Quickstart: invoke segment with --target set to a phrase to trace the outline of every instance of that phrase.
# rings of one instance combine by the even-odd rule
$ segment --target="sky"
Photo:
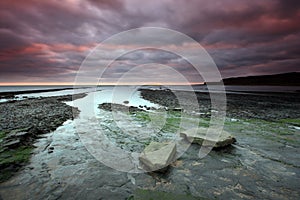
[[[172,0],[153,0],[149,1],[129,0],[51,0],[44,1],[35,0],[0,0],[0,84],[4,85],[19,84],[73,84],[84,61],[95,47],[115,34],[132,29],[143,27],[162,27],[183,33],[199,43],[208,53],[215,63],[220,73],[223,78],[231,77],[282,73],[300,71],[300,0],[294,0]],[[144,79],[150,79],[170,72],[163,66],[168,66],[182,74],[189,81],[193,83],[202,82],[202,78],[188,61],[172,52],[155,49],[143,49],[124,54],[113,62],[104,73],[103,81],[114,82],[119,80],[125,73],[135,70],[126,80],[134,83]],[[123,45],[116,45],[100,57],[105,60],[118,52],[126,52],[126,45],[133,46],[128,42]],[[189,46],[185,50],[190,53],[193,47]],[[102,68],[107,67],[100,64],[96,66]],[[161,80],[168,79],[164,76],[160,76]],[[168,81],[176,82],[177,77]],[[170,45],[162,42],[161,46]],[[134,69],[138,65],[138,72]],[[148,41],[148,45],[154,41]]]

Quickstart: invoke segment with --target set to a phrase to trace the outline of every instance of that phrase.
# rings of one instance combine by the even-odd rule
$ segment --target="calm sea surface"
[[[36,90],[45,90],[58,89],[71,88],[74,86],[0,86],[0,92],[6,92],[19,91]]]
[[[107,90],[111,91],[115,88],[130,88],[131,91],[135,89],[143,88],[156,89],[166,89],[177,90],[190,91],[194,90],[198,92],[218,92],[221,88],[217,86],[210,86],[209,91],[206,85],[198,85],[193,87],[189,86],[120,86],[116,87],[112,86],[84,87],[78,87],[73,90],[73,86],[0,86],[0,92],[26,91],[30,91],[28,93],[16,95],[16,99],[20,100],[24,97],[44,97],[65,95],[82,93],[86,93],[98,91],[103,90]],[[224,86],[227,93],[237,93],[245,94],[248,92],[279,92],[292,93],[300,91],[300,86]],[[58,91],[43,91],[46,90],[51,90],[53,89],[63,89]],[[8,101],[2,98],[0,102]],[[41,90],[41,92],[30,92],[34,90],[38,91]]]

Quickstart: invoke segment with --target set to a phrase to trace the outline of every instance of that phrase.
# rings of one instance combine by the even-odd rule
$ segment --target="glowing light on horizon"
[[[96,84],[92,83],[85,83],[75,84],[72,82],[21,82],[9,82],[7,83],[0,83],[0,86],[82,86],[86,85],[89,86],[93,86]],[[204,82],[195,82],[188,84],[179,83],[173,82],[158,83],[154,82],[129,82],[125,83],[113,82],[102,82],[97,85],[189,85],[204,84]]]

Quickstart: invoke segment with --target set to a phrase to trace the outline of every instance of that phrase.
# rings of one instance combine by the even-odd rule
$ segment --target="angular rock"
[[[27,132],[22,131],[24,132],[19,132],[14,135],[17,137],[23,137],[27,135],[29,133]]]
[[[165,143],[151,142],[144,150],[140,155],[139,159],[141,163],[142,163],[145,170],[155,171],[159,170],[162,171],[173,161],[174,161],[176,154],[176,144],[174,143]]]
[[[5,139],[9,140],[9,139],[17,137],[24,137],[29,133],[26,131],[30,129],[28,128],[23,128],[21,129],[16,129],[11,131],[6,135]]]
[[[21,141],[19,139],[15,139],[15,140],[8,141],[3,144],[3,147],[6,147],[11,148],[19,146],[19,145]]]
[[[227,132],[223,130],[220,135],[216,138],[212,138],[214,137],[211,135],[207,135],[207,128],[203,128],[199,127],[196,131],[196,129],[192,129],[185,131],[184,131],[179,135],[182,137],[189,141],[189,142],[202,145],[206,145],[202,142],[205,140],[208,141],[207,144],[208,146],[213,145],[213,148],[220,148],[225,147],[234,143],[236,140],[234,137]],[[217,134],[216,131],[215,134]]]

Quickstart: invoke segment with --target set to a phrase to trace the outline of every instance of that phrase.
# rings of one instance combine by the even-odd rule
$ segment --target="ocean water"
[[[128,106],[133,106],[138,107],[139,105],[151,107],[159,108],[159,105],[152,103],[149,101],[142,98],[140,94],[140,91],[136,91],[130,94],[125,91],[119,91],[116,93],[114,92],[112,87],[105,87],[100,90],[89,92],[87,96],[70,102],[65,102],[69,105],[77,107],[81,110],[80,116],[83,117],[89,117],[91,118],[95,116],[101,117],[100,110],[98,107],[99,104],[106,103],[114,103],[121,104],[125,105],[123,101],[128,101],[127,107]]]
[[[9,100],[23,100],[24,98],[28,98],[47,97],[54,96],[69,95],[81,93],[85,92],[89,92],[89,88],[80,88],[70,89],[68,88],[73,88],[73,86],[0,86],[0,93],[3,92],[21,92],[28,91],[28,93],[20,94],[19,95],[15,95],[15,98],[11,99],[3,98],[0,97],[0,102],[5,102]],[[53,90],[54,89],[62,89],[58,91],[50,91]],[[32,94],[32,91],[36,91],[34,92]],[[45,90],[49,90],[49,91],[45,91]],[[42,92],[37,92],[40,91]]]
[[[140,88],[151,89],[166,89],[186,91],[207,92],[220,92],[220,86],[210,86],[210,91],[206,85],[197,85],[192,87],[190,86],[172,86],[117,86],[119,87],[111,86],[97,86],[99,87],[92,86],[88,87],[84,86],[73,88],[73,86],[0,86],[0,92],[28,91],[28,93],[16,95],[15,100],[21,100],[25,98],[32,97],[30,98],[45,97],[54,96],[69,95],[81,93],[88,93],[92,92],[105,90],[109,90],[113,91],[115,89],[119,93],[122,89],[131,91],[136,90]],[[225,86],[226,93],[246,94],[258,92],[259,93],[263,93],[276,92],[292,93],[300,91],[300,86],[240,86],[236,85],[234,86]],[[12,99],[0,98],[0,102],[5,102]],[[43,91],[46,90],[52,90],[55,89],[62,89],[58,91]],[[35,92],[40,90],[42,92]],[[126,91],[122,93],[126,94]],[[35,91],[33,93],[30,91]]]
[[[0,86],[0,92],[6,92],[21,91],[38,90],[45,90],[58,89],[71,88],[74,86]]]

